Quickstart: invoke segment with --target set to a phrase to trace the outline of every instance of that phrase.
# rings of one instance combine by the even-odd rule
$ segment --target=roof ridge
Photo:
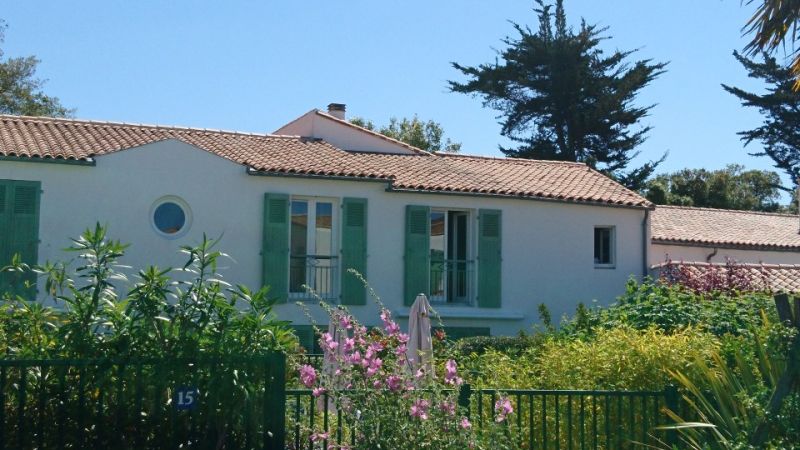
[[[737,213],[741,214],[786,217],[797,218],[798,214],[761,211],[738,210],[732,209],[713,208],[705,207],[698,207],[678,205],[655,205],[657,211],[659,208],[672,209],[697,210],[698,211],[723,212]]]
[[[454,153],[438,152],[434,152],[433,155],[450,158],[451,157],[460,158],[481,159],[503,161],[519,162],[529,164],[535,163],[536,164],[552,164],[567,165],[583,167],[589,167],[588,165],[582,162],[554,160],[519,158],[503,156],[496,156],[478,155]]]
[[[79,124],[86,124],[96,126],[116,126],[127,127],[150,128],[164,130],[204,132],[245,136],[276,138],[301,139],[301,136],[291,135],[283,135],[267,133],[258,133],[229,130],[169,125],[150,124],[129,122],[109,121],[104,121],[85,119],[64,118],[44,116],[35,116],[0,114],[0,120],[30,121],[34,121],[42,123],[58,123],[56,122]]]
[[[651,266],[651,268],[659,268],[671,265],[683,265],[717,267],[726,267],[728,263],[719,262],[713,263],[701,261],[666,261]],[[796,269],[800,270],[800,264],[761,263],[742,263],[736,262],[735,265],[747,268],[764,268],[771,269],[775,268],[786,269]]]

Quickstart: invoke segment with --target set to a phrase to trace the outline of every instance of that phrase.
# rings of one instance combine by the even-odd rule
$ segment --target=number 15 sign
[[[174,404],[177,410],[188,410],[193,409],[196,407],[199,400],[199,390],[195,387],[182,386],[177,388],[175,392]]]

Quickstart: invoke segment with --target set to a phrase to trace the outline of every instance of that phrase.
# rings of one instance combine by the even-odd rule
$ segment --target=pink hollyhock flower
[[[310,438],[312,442],[324,441],[325,440],[329,439],[329,434],[330,433],[327,432],[323,433],[313,433]]]
[[[345,329],[351,329],[352,327],[352,321],[350,316],[345,314],[341,316],[339,322],[341,327]]]
[[[325,393],[326,391],[326,389],[322,387],[317,387],[312,390],[312,395],[315,397],[319,397]]]
[[[303,385],[309,388],[313,386],[316,381],[317,376],[316,371],[312,366],[308,365],[302,365],[299,370],[300,379]]]
[[[425,372],[421,369],[418,369],[415,374],[415,378],[419,379],[425,376]]]
[[[462,429],[467,430],[471,429],[472,426],[471,423],[467,417],[462,417],[460,424],[460,426]]]
[[[428,409],[430,405],[428,401],[424,399],[417,399],[413,404],[410,409],[410,416],[419,418],[422,420],[428,420]]]
[[[361,355],[359,351],[355,350],[348,358],[347,361],[353,364],[357,364],[360,363],[361,359]]]
[[[502,397],[496,401],[495,406],[495,412],[497,413],[496,422],[503,422],[509,414],[513,413],[513,408],[510,399],[506,397]]]
[[[377,353],[383,350],[384,347],[383,346],[380,342],[374,342],[370,344],[369,349],[370,350],[371,350],[375,353]]]
[[[355,345],[355,339],[353,338],[346,338],[343,346],[343,350],[346,352],[350,352],[354,349]]]
[[[440,410],[445,413],[451,416],[455,416],[455,406],[452,402],[448,401],[443,401],[439,406]]]
[[[446,362],[445,367],[445,382],[449,384],[460,385],[463,383],[463,379],[457,376],[457,365],[455,361],[451,359]]]
[[[405,344],[407,344],[409,340],[409,335],[404,333],[399,333],[397,336],[399,342],[404,345]]]
[[[396,375],[391,375],[387,378],[386,383],[388,388],[392,391],[396,391],[400,389],[402,385],[402,378]]]
[[[380,389],[383,385],[380,379],[373,381],[373,388],[376,389]]]
[[[371,360],[368,368],[366,374],[370,377],[376,374],[380,369],[382,365],[382,361],[380,358],[376,358],[378,359]]]
[[[401,344],[395,349],[395,353],[398,357],[401,356],[405,356],[405,355],[407,352],[407,347],[405,344]]]

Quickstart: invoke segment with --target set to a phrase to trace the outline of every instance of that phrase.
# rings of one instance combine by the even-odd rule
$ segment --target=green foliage
[[[516,336],[482,336],[463,338],[456,341],[453,344],[448,350],[454,355],[462,356],[477,355],[481,355],[490,352],[494,352],[512,356],[521,354],[533,347],[539,346],[547,337],[545,333],[538,333],[530,335],[522,334]]]
[[[41,91],[44,81],[35,77],[35,72],[40,61],[34,56],[12,58],[3,59],[4,53],[0,47],[0,114],[10,114],[36,116],[67,117],[74,111],[63,107],[58,98],[46,95]],[[6,25],[4,21],[0,18],[0,44],[2,44]]]
[[[499,53],[499,60],[473,67],[453,63],[454,67],[469,79],[465,82],[450,81],[451,91],[483,97],[483,105],[501,111],[502,134],[519,145],[515,148],[500,148],[506,155],[515,157],[585,162],[634,189],[639,189],[663,159],[649,162],[634,170],[625,170],[639,153],[634,149],[645,140],[650,127],[638,125],[653,106],[635,107],[634,100],[639,91],[664,72],[665,64],[643,60],[626,62],[633,51],[615,51],[608,56],[599,48],[605,29],[582,22],[577,32],[568,26],[562,0],[556,0],[555,13],[540,0],[536,11],[539,22],[538,31],[513,23],[517,38],[506,37],[503,42],[507,47]]]
[[[783,170],[796,186],[800,177],[800,129],[797,125],[800,121],[800,91],[794,90],[795,76],[791,69],[783,66],[773,57],[763,55],[763,62],[757,62],[734,52],[736,59],[744,66],[751,78],[759,79],[767,84],[767,92],[763,94],[752,93],[736,87],[723,85],[724,89],[738,98],[744,106],[757,108],[764,117],[763,123],[756,128],[738,133],[747,146],[755,140],[761,143],[763,150],[751,154],[757,156],[767,156],[772,159],[776,168]]]
[[[732,295],[720,293],[698,294],[676,285],[672,286],[648,279],[640,284],[632,278],[627,284],[625,293],[611,307],[590,309],[563,324],[561,332],[567,335],[585,333],[597,328],[609,329],[619,326],[629,326],[636,329],[646,329],[654,326],[666,332],[674,332],[687,327],[696,327],[718,336],[728,335],[749,335],[750,330],[763,324],[762,311],[766,311],[770,316],[775,317],[775,309],[770,295],[763,293],[743,293]]]
[[[197,247],[182,247],[181,251],[187,258],[186,265],[177,270],[148,267],[138,272],[138,281],[129,286],[121,262],[127,246],[109,239],[104,228],[98,225],[82,233],[68,250],[77,254],[74,272],[68,264],[46,264],[32,269],[44,278],[45,290],[54,307],[5,293],[0,304],[0,353],[8,358],[96,358],[141,357],[158,358],[193,357],[201,355],[254,355],[273,350],[284,350],[295,346],[296,341],[286,322],[278,321],[272,311],[273,303],[266,288],[254,292],[243,286],[231,287],[217,271],[218,260],[227,256],[215,249],[216,241],[205,238]],[[3,270],[27,270],[18,266],[9,266]],[[128,288],[127,297],[119,297]]]
[[[684,390],[684,398],[689,406],[690,421],[677,412],[669,410],[668,415],[677,422],[672,427],[680,432],[685,448],[700,449],[730,449],[749,448],[747,444],[759,423],[766,419],[769,441],[765,448],[786,449],[800,448],[800,411],[797,407],[800,392],[795,391],[784,404],[777,418],[765,416],[765,407],[778,381],[786,366],[787,344],[793,340],[796,330],[766,321],[762,327],[753,330],[753,353],[747,353],[740,350],[735,351],[732,362],[717,350],[711,352],[711,357],[694,360],[689,374],[686,370],[670,369],[669,373]]]
[[[711,171],[704,169],[684,169],[676,172],[659,175],[649,181],[645,187],[644,192],[649,201],[662,205],[677,205],[753,211],[776,211],[782,209],[779,203],[781,180],[777,172],[762,170],[745,170],[744,166],[737,164],[730,164],[723,169]]]
[[[696,360],[707,356],[720,344],[714,336],[693,328],[689,328],[669,334],[652,327],[643,331],[624,326],[611,329],[599,329],[591,340],[577,339],[565,339],[556,335],[551,335],[521,353],[508,354],[495,350],[489,350],[482,354],[473,354],[461,360],[466,375],[473,374],[468,381],[479,386],[511,388],[556,389],[608,389],[631,390],[661,390],[671,382],[667,370],[685,370]]]
[[[388,125],[383,126],[377,129],[373,122],[362,118],[356,117],[350,120],[350,122],[361,127],[378,132],[386,136],[400,141],[423,150],[431,152],[437,152],[456,153],[460,151],[461,143],[453,142],[448,138],[444,140],[444,131],[442,127],[439,123],[432,120],[424,121],[415,116],[410,119],[406,118],[398,119],[395,117],[391,117]]]

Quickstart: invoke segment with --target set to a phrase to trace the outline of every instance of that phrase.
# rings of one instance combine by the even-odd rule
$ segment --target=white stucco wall
[[[751,250],[705,247],[674,245],[652,244],[649,257],[652,265],[663,263],[669,254],[671,261],[706,262],[709,255],[716,252],[709,262],[722,263],[726,262],[726,258],[731,258],[741,263],[793,264],[800,264],[800,252],[782,251],[771,251]]]
[[[212,237],[223,236],[219,248],[234,258],[222,271],[226,280],[255,287],[261,283],[261,248],[263,193],[270,192],[312,196],[368,198],[368,279],[388,307],[402,315],[404,222],[406,204],[469,209],[487,208],[502,209],[502,308],[480,310],[468,307],[439,306],[446,326],[490,326],[493,334],[513,333],[521,329],[528,330],[537,319],[537,305],[545,302],[556,320],[564,314],[573,312],[577,302],[608,302],[622,292],[629,275],[642,275],[642,210],[513,199],[435,194],[388,193],[383,183],[247,175],[244,167],[178,141],[163,141],[97,158],[96,168],[54,164],[0,161],[0,179],[40,180],[42,184],[39,261],[62,260],[71,256],[60,250],[71,244],[69,240],[97,221],[108,225],[111,237],[132,244],[123,261],[135,267],[151,264],[176,267],[185,260],[177,253],[179,246],[198,242],[204,232]],[[193,221],[188,233],[176,240],[163,239],[151,226],[150,211],[155,201],[166,194],[181,197],[190,205]],[[616,226],[616,268],[596,269],[593,262],[593,228],[596,224]],[[279,305],[277,312],[283,318],[301,323],[308,323],[296,304]],[[352,308],[367,324],[378,324],[377,307],[372,304]]]

